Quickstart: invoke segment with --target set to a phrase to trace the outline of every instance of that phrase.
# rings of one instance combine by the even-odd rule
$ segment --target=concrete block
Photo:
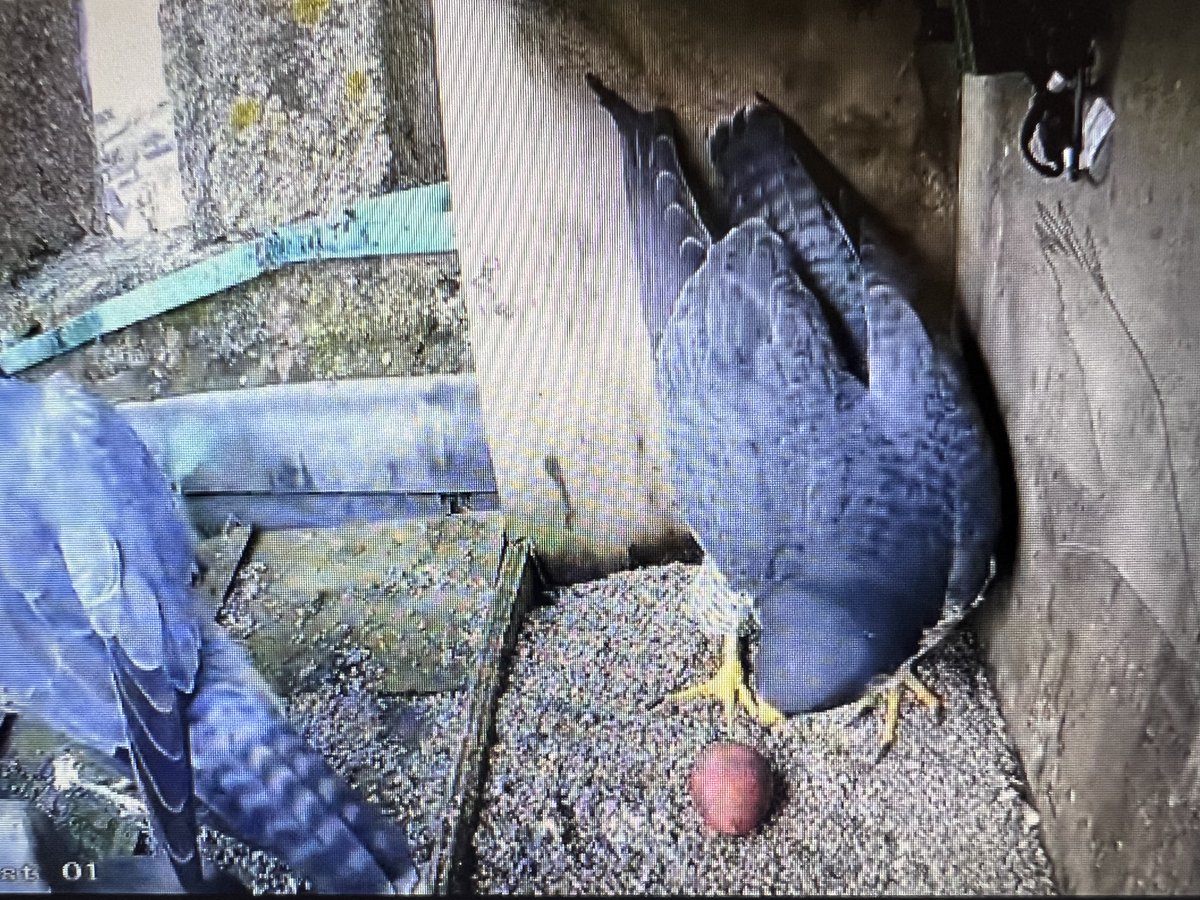
[[[0,199],[0,280],[102,228],[98,202],[97,150],[93,133],[92,113],[82,66],[78,11],[75,0],[25,0],[0,4]]]
[[[1200,438],[1200,372],[1194,363],[1200,332],[1194,286],[1200,279],[1194,211],[1200,199],[1199,103],[1194,74],[1200,67],[1200,23],[1187,4],[1142,0],[1129,4],[1126,28],[1114,45],[1111,98],[1117,116],[1108,174],[1099,184],[1041,180],[1021,159],[1015,140],[1030,97],[1030,85],[1018,76],[964,80],[958,275],[965,304],[994,382],[1012,450],[1020,512],[1015,567],[985,609],[982,629],[1001,702],[1043,818],[1044,835],[1063,890],[1084,893],[1186,893],[1200,890],[1200,819],[1200,656],[1195,549],[1200,545],[1200,496],[1195,449]]]
[[[259,1],[231,4],[217,0],[164,0],[160,12],[167,83],[174,102],[184,189],[193,225],[205,239],[232,232],[259,230],[309,214],[326,212],[387,188],[392,177],[393,155],[387,116],[389,91],[378,24],[384,14],[380,2],[334,3],[329,0]],[[423,159],[424,147],[414,146],[409,156]]]

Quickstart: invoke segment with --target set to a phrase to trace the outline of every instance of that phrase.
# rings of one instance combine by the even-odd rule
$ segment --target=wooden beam
[[[522,621],[535,600],[539,585],[533,548],[527,539],[518,537],[505,547],[497,579],[495,597],[483,651],[471,687],[464,739],[447,794],[447,809],[454,812],[443,819],[425,875],[424,891],[438,895],[456,895],[469,890],[467,867],[483,801],[482,793],[487,751],[494,741],[494,723],[499,697],[503,689]]]

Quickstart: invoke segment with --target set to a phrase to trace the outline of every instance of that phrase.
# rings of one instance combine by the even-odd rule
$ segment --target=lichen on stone
[[[356,69],[347,75],[345,90],[346,98],[349,103],[354,104],[360,104],[365,98],[368,86],[368,79],[366,73],[360,69]]]
[[[262,117],[262,104],[257,98],[245,97],[240,97],[233,102],[230,113],[230,123],[235,132],[240,132],[259,122]]]
[[[292,0],[292,14],[297,23],[308,26],[314,26],[323,18],[330,6],[331,0]]]

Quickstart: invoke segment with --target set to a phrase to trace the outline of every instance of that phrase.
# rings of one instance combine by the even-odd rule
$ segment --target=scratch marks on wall
[[[1157,442],[1161,449],[1163,471],[1169,486],[1171,509],[1180,547],[1180,560],[1193,607],[1198,600],[1187,532],[1180,496],[1178,472],[1162,387],[1155,375],[1146,352],[1136,338],[1105,277],[1102,261],[1090,228],[1084,228],[1082,235],[1075,226],[1068,211],[1060,201],[1053,209],[1037,200],[1038,218],[1035,227],[1042,253],[1053,271],[1069,339],[1077,361],[1084,374],[1085,394],[1091,406],[1093,394],[1086,387],[1088,366],[1103,365],[1103,360],[1085,360],[1079,349],[1080,323],[1066,315],[1062,262],[1066,262],[1089,280],[1102,309],[1108,312],[1110,325],[1115,325],[1123,341],[1132,352],[1149,393],[1154,421],[1145,437]],[[1106,411],[1093,409],[1091,413],[1092,441],[1100,449],[1105,423],[1096,421]],[[1099,454],[1103,467],[1103,450]]]

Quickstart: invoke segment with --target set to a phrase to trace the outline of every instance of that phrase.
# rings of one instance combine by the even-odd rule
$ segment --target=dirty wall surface
[[[74,3],[63,0],[0,3],[0,35],[4,36],[4,52],[0,53],[0,194],[5,209],[0,210],[0,280],[99,229],[96,162],[97,156],[90,105],[79,59],[79,23]]]
[[[1022,755],[1062,887],[1070,892],[1193,892],[1200,888],[1198,746],[1200,735],[1200,606],[1197,602],[1195,549],[1200,541],[1200,490],[1197,479],[1200,319],[1194,297],[1200,273],[1196,226],[1200,181],[1199,17],[1193,4],[1131,2],[1108,59],[1116,121],[1107,173],[1099,184],[1042,181],[1022,162],[1015,141],[1031,90],[1019,76],[964,80],[959,265],[961,291],[992,375],[1011,444],[1020,512],[1015,567],[984,612],[986,646],[1009,729]]]

